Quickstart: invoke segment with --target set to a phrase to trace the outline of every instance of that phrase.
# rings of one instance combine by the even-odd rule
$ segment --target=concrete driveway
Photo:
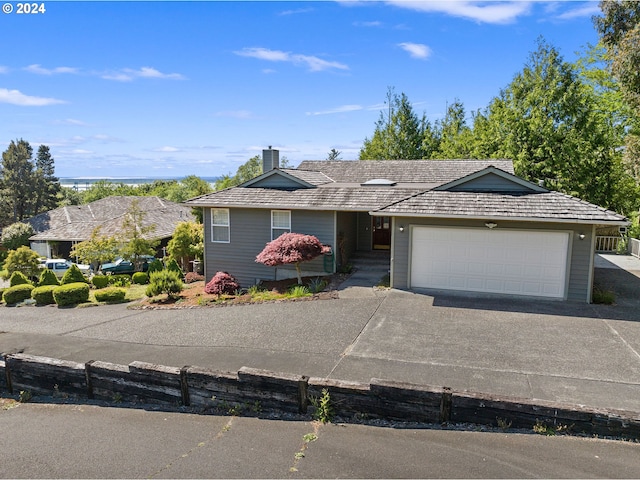
[[[83,362],[96,359],[125,365],[136,360],[171,366],[195,365],[235,372],[242,366],[368,383],[372,377],[503,395],[509,395],[640,412],[640,311],[632,298],[615,306],[578,304],[553,301],[476,297],[445,294],[421,294],[394,290],[380,291],[362,287],[350,287],[349,294],[339,299],[183,310],[132,310],[123,305],[68,309],[53,307],[0,307],[0,353],[21,352]],[[616,283],[630,288],[628,274],[640,281],[634,273],[617,272]]]

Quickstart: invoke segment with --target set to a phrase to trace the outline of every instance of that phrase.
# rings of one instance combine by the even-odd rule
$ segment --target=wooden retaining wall
[[[69,395],[74,397],[164,405],[174,407],[182,405],[203,408],[239,406],[257,411],[277,411],[306,414],[326,389],[329,393],[330,403],[334,413],[342,418],[375,418],[409,422],[442,423],[467,423],[518,428],[544,427],[553,430],[567,430],[603,436],[617,436],[640,439],[640,413],[588,407],[522,398],[470,392],[457,392],[445,387],[436,387],[373,379],[369,384],[280,373],[244,367],[235,373],[218,371],[194,366],[170,367],[141,362],[133,362],[127,366],[91,360],[85,364],[24,354],[10,354],[0,358],[0,389],[15,394],[24,391],[42,395]]]

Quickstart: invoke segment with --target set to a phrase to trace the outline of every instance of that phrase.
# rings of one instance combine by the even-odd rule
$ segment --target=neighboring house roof
[[[148,237],[155,239],[160,239],[172,236],[175,226],[182,221],[195,221],[190,207],[156,197],[112,196],[85,205],[61,207],[38,215],[27,220],[37,233],[29,240],[52,241],[83,241],[89,239],[94,229],[99,226],[103,235],[115,236],[121,233],[124,220],[134,200],[138,201],[139,208],[145,213],[142,226],[155,225],[155,229]]]

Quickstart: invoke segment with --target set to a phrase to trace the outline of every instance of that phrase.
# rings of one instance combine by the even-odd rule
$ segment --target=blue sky
[[[9,1],[14,12],[1,14],[2,52],[0,59],[0,148],[4,151],[11,140],[25,138],[34,148],[43,143],[50,147],[59,177],[152,177],[215,176],[236,171],[237,167],[271,144],[295,167],[301,160],[324,159],[331,148],[341,150],[343,159],[356,159],[363,140],[373,132],[389,86],[407,94],[418,114],[424,111],[432,122],[443,116],[447,103],[459,98],[469,112],[486,106],[522,68],[541,35],[571,61],[587,44],[598,42],[590,17],[599,13],[596,2],[457,1],[439,2],[403,1],[371,2],[166,2],[162,1],[70,2],[45,1],[45,13],[17,14],[17,2]]]

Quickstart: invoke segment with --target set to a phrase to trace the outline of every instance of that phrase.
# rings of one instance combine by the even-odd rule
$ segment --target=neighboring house
[[[56,257],[69,258],[71,249],[75,244],[89,239],[95,228],[100,227],[100,235],[117,236],[122,233],[124,220],[134,201],[138,201],[138,206],[144,213],[143,226],[156,225],[149,238],[161,241],[157,251],[162,256],[162,247],[166,246],[179,222],[196,220],[190,207],[156,197],[118,196],[110,196],[88,204],[62,207],[40,214],[28,220],[36,232],[30,239],[31,248],[44,257]]]
[[[278,150],[263,151],[264,173],[241,185],[185,201],[188,206],[204,207],[205,239],[205,275],[208,281],[217,271],[228,271],[245,287],[262,280],[295,276],[295,271],[288,267],[273,268],[256,263],[255,258],[267,242],[288,231],[316,235],[322,243],[332,245],[335,256],[316,259],[303,265],[305,275],[333,274],[354,252],[381,249],[390,250],[390,281],[392,287],[402,289],[454,290],[543,297],[590,302],[593,283],[595,232],[597,226],[625,226],[629,223],[623,216],[561,193],[551,191],[515,176],[511,160],[495,160],[303,161],[297,169],[278,169]]]

